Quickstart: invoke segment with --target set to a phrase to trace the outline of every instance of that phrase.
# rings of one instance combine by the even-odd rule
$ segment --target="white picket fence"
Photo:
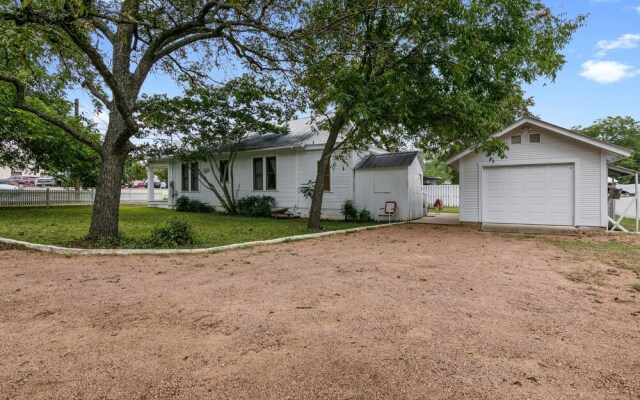
[[[31,189],[27,190],[0,190],[0,206],[45,206],[68,205],[93,204],[94,194],[93,190],[62,190],[40,189]]]
[[[89,205],[93,204],[95,194],[95,190],[80,190],[56,188],[39,189],[31,188],[26,189],[14,190],[0,190],[0,207],[17,207],[40,206],[81,205]],[[148,193],[146,189],[130,189],[128,188],[121,191],[121,204],[147,203],[148,198]],[[161,200],[168,195],[167,189],[155,190],[157,196]]]
[[[437,199],[441,199],[443,202],[445,207],[459,207],[459,185],[424,185],[423,188],[423,195],[426,202],[432,204]]]

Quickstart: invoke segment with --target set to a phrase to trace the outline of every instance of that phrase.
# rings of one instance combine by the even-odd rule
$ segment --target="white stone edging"
[[[20,246],[34,250],[66,255],[148,255],[181,254],[194,254],[215,253],[226,250],[247,248],[256,246],[303,240],[333,235],[351,233],[366,230],[376,229],[396,225],[405,224],[406,220],[401,222],[386,223],[355,228],[300,235],[258,241],[239,243],[207,248],[185,249],[93,249],[71,248],[33,243],[0,237],[0,243],[3,243]]]

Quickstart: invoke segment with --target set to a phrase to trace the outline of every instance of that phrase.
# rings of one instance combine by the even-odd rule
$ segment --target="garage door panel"
[[[483,172],[483,198],[484,222],[554,225],[573,225],[574,203],[574,174],[573,165],[569,164],[553,165],[518,166],[500,167],[484,167]]]

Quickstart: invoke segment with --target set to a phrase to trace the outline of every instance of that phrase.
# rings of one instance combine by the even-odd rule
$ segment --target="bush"
[[[206,213],[215,211],[213,207],[201,201],[196,199],[192,199],[186,196],[181,196],[177,198],[175,205],[176,211],[181,212],[187,212]]]
[[[354,204],[353,200],[346,200],[343,204],[341,208],[341,213],[344,217],[346,221],[356,221],[358,218],[358,211]]]
[[[310,199],[314,196],[313,195],[315,187],[315,182],[316,181],[310,180],[303,184],[299,187],[299,191],[303,196],[306,199]]]
[[[161,248],[169,248],[193,245],[195,242],[195,238],[190,225],[185,221],[171,216],[162,226],[153,229],[148,240],[150,247]]]
[[[236,209],[239,215],[253,217],[265,217],[271,215],[271,208],[275,206],[275,199],[270,196],[248,196],[236,201]]]
[[[368,222],[372,220],[371,214],[370,211],[365,208],[359,212],[358,220],[364,222]]]

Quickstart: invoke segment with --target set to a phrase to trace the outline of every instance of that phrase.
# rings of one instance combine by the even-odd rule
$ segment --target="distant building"
[[[424,176],[423,179],[423,185],[437,185],[440,180],[443,178],[439,177]]]

